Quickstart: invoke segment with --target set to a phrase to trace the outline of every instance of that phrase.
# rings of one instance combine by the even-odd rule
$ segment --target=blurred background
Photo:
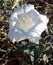
[[[53,65],[53,0],[21,0],[23,1],[19,0],[20,1],[18,4],[18,0],[0,0],[0,65]],[[49,22],[47,26],[49,27],[43,32],[41,36],[42,36],[42,39],[41,40],[37,42],[37,44],[34,43],[34,44],[28,40],[24,40],[19,42],[15,42],[15,44],[12,43],[11,40],[10,41],[7,37],[9,30],[9,25],[8,21],[11,14],[14,10],[16,7],[20,5],[21,6],[25,4],[25,3],[34,4],[34,8],[42,14],[44,14],[48,16],[49,20]]]

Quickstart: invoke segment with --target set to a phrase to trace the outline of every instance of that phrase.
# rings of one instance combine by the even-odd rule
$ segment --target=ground
[[[22,42],[23,41],[17,42],[16,41],[14,45],[11,41],[11,39],[10,41],[7,37],[9,30],[9,25],[8,21],[10,16],[14,9],[12,9],[13,1],[14,0],[0,0],[0,65],[32,65],[30,64],[35,65],[53,65],[53,0],[25,0],[25,2],[28,1],[27,3],[35,4],[34,5],[35,9],[37,10],[42,14],[44,14],[48,16],[49,18],[48,29],[47,30],[43,32],[41,36],[42,36],[42,41],[41,39],[39,43],[41,43],[39,45],[33,44],[31,44],[33,43],[28,41],[30,40],[25,40]],[[24,51],[26,46],[22,47],[21,48],[23,49],[18,48],[20,49],[17,48],[20,47],[21,44],[21,47],[23,42],[28,44],[30,47],[29,46],[31,52],[33,48],[34,49],[35,48],[34,52],[35,51],[34,55],[35,54],[34,58],[35,58],[34,62],[32,62],[32,60],[30,58],[30,54],[27,54],[22,51]],[[48,59],[48,61],[47,63],[47,59],[45,62],[43,58],[44,54],[46,54]],[[37,48],[38,46],[38,50]]]

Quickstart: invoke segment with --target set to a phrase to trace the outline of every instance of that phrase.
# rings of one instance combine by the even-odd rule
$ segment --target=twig
[[[53,7],[53,5],[50,4],[46,2],[44,3],[48,5],[48,6]]]
[[[53,7],[53,5],[46,2],[42,0],[38,0],[40,1],[51,7]]]
[[[5,52],[6,52],[6,51],[0,48],[0,51]]]

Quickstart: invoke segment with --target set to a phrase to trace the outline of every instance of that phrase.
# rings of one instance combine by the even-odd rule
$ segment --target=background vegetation
[[[42,14],[46,14],[49,18],[48,28],[43,32],[41,36],[42,36],[42,39],[38,42],[36,43],[38,44],[34,43],[34,44],[28,40],[24,40],[19,42],[15,42],[15,44],[12,43],[11,40],[8,39],[7,36],[9,29],[9,25],[8,21],[10,16],[14,9],[11,9],[13,8],[11,7],[16,8],[14,7],[15,3],[16,0],[0,0],[0,65],[53,65],[53,0],[24,0],[24,3],[20,2],[23,4],[27,2],[27,3],[34,4],[35,9],[37,10]]]

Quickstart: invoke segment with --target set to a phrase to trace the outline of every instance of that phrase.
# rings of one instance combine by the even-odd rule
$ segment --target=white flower
[[[26,39],[28,39],[32,42],[37,42],[40,38],[41,40],[41,33],[47,28],[47,24],[49,20],[45,15],[41,15],[39,12],[34,9],[34,5],[29,4],[25,4],[25,6],[23,8],[19,7],[16,8],[9,19],[9,31],[8,35],[9,39],[11,39],[14,44],[15,40],[16,42]]]

